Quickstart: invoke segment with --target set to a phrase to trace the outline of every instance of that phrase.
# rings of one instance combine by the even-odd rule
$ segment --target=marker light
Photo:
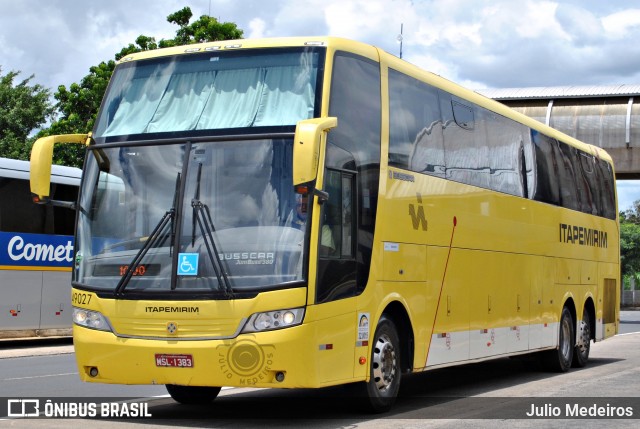
[[[256,332],[267,331],[286,328],[301,324],[304,316],[304,308],[298,308],[294,309],[287,309],[260,313],[256,313],[249,317],[242,331],[243,333],[250,332]]]
[[[309,194],[311,191],[310,187],[306,185],[298,185],[294,187],[295,192],[298,194],[303,195],[309,195]]]
[[[72,317],[73,321],[76,325],[92,329],[103,331],[112,332],[111,328],[105,316],[104,316],[99,312],[80,308],[73,308]]]

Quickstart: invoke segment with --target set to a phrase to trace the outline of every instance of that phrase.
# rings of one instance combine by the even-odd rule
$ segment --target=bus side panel
[[[426,364],[429,366],[469,360],[470,331],[469,333],[470,313],[475,304],[471,302],[470,289],[478,280],[478,273],[469,268],[468,264],[472,261],[468,256],[469,251],[464,249],[451,249],[441,293],[439,306],[437,312]]]
[[[529,264],[530,274],[529,280],[530,284],[530,293],[528,298],[529,314],[529,326],[528,335],[529,349],[534,349],[540,346],[542,339],[542,279],[543,258],[539,257],[532,257]]]
[[[337,381],[351,380],[354,375],[355,353],[358,351],[356,341],[358,321],[354,311],[356,297],[322,304],[309,306],[305,320],[314,331],[313,338],[316,344],[312,344],[313,354],[307,357],[315,361],[313,366],[316,370],[315,378],[322,384],[331,384]]]
[[[532,257],[531,261],[530,278],[531,285],[530,296],[529,341],[529,350],[533,350],[555,346],[557,341],[557,324],[558,318],[552,310],[551,287],[554,283],[555,269],[553,258],[541,257]]]
[[[383,268],[375,275],[380,279],[376,284],[375,288],[368,288],[360,298],[359,303],[360,308],[371,308],[375,315],[379,316],[391,301],[400,301],[406,310],[411,321],[411,332],[401,332],[405,337],[412,334],[415,347],[412,365],[413,370],[420,370],[424,368],[430,344],[432,329],[437,308],[442,276],[442,269],[447,253],[440,248],[429,248],[425,245],[402,242],[384,242],[377,245],[375,254],[382,262],[378,265]],[[397,226],[397,220],[389,219],[379,224]]]
[[[40,304],[42,285],[42,272],[25,270],[0,270],[0,338],[12,338],[35,335],[35,331],[40,323]],[[12,331],[24,331],[19,333],[12,333]],[[32,333],[23,332],[29,329]]]
[[[477,276],[475,283],[470,283],[470,315],[470,358],[474,359],[514,352],[520,352],[528,350],[529,322],[529,275],[528,256],[486,251],[474,251],[470,257],[470,265],[475,267],[469,271],[475,272]]]
[[[45,271],[42,273],[43,279],[41,315],[40,318],[40,329],[70,329],[71,323],[71,306],[70,302],[71,286],[71,273],[68,271]]]

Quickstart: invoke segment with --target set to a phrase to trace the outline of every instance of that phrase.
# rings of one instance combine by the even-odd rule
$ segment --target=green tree
[[[636,273],[640,273],[640,225],[626,222],[620,224],[620,237],[621,259],[621,270],[623,275],[633,275]]]
[[[0,66],[0,156],[15,159],[29,159],[30,150],[33,140],[28,137],[32,132],[44,124],[52,116],[53,108],[49,100],[50,92],[39,84],[31,85],[30,81],[33,79],[33,75],[17,84],[13,82],[20,72],[12,71],[3,76]]]
[[[640,224],[640,200],[638,200],[633,203],[633,207],[626,210],[620,212],[620,223],[631,223]]]
[[[39,137],[58,134],[86,133],[92,129],[104,94],[116,63],[112,60],[90,68],[90,73],[82,79],[79,84],[75,83],[66,88],[63,84],[54,95],[57,102],[56,107],[59,113],[57,120],[47,129],[40,132]],[[135,44],[129,44],[114,56],[116,61],[132,53],[145,51],[168,47],[211,41],[237,39],[243,37],[243,31],[237,28],[236,24],[227,22],[221,23],[216,19],[208,16],[201,16],[197,21],[190,23],[193,14],[188,6],[181,10],[169,15],[166,20],[179,26],[175,37],[171,39],[161,39],[158,43],[154,37],[141,35],[136,39]],[[83,147],[72,145],[57,145],[54,151],[54,163],[64,165],[81,166],[84,155]]]
[[[175,37],[171,39],[162,39],[158,42],[152,37],[142,35],[137,38],[134,44],[130,44],[122,49],[116,56],[116,61],[132,53],[146,51],[155,49],[199,43],[226,40],[239,39],[243,37],[243,31],[237,27],[236,23],[226,22],[221,23],[215,18],[204,15],[200,17],[197,21],[190,23],[193,14],[189,7],[186,7],[181,10],[169,15],[167,21],[179,26]]]
[[[636,282],[640,281],[640,200],[634,202],[633,207],[620,213],[620,247],[621,269],[625,288],[629,288],[629,282],[632,277],[636,278]]]
[[[101,101],[115,66],[114,60],[107,63],[103,62],[90,68],[90,73],[82,79],[80,84],[72,83],[68,89],[63,85],[59,86],[55,96],[57,102],[56,106],[60,117],[52,123],[50,127],[41,131],[37,137],[62,134],[85,133],[92,129],[94,124]],[[84,156],[84,147],[77,145],[55,145],[53,159],[55,164],[81,167]]]

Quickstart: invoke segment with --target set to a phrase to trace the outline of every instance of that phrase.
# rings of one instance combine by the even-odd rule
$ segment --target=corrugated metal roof
[[[475,91],[485,96],[498,100],[537,99],[576,98],[588,98],[618,96],[636,96],[640,95],[640,85],[623,85],[597,86],[575,86],[553,87],[536,87],[514,88],[490,89],[484,89]]]

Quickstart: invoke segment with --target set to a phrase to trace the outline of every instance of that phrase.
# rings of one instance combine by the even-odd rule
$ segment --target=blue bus
[[[67,336],[71,334],[71,318],[70,287],[73,256],[75,211],[64,207],[33,204],[29,187],[29,162],[10,159],[0,158],[0,339],[36,337]],[[60,200],[76,201],[80,182],[81,169],[53,165],[52,170],[51,192]]]

